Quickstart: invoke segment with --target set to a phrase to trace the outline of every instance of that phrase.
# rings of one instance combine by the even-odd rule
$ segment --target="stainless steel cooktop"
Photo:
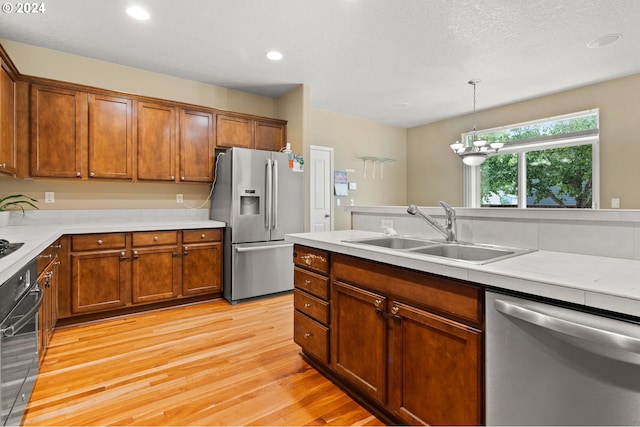
[[[0,258],[10,254],[20,248],[24,243],[12,243],[7,240],[3,239],[0,239]]]

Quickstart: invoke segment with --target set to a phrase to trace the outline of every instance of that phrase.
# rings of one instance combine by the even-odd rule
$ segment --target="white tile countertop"
[[[208,214],[201,212],[193,213],[189,215],[177,215],[171,210],[116,210],[105,210],[101,211],[68,211],[64,213],[58,211],[54,214],[37,215],[24,221],[19,221],[19,225],[12,225],[0,228],[0,238],[15,243],[24,242],[23,246],[11,254],[0,259],[0,285],[8,279],[24,265],[39,254],[57,239],[65,234],[76,234],[99,233],[189,229],[210,228],[222,228],[227,225],[223,222],[208,220]]]
[[[348,243],[344,240],[381,236],[385,234],[370,231],[352,230],[340,231],[290,234],[285,237],[290,242],[416,270],[450,277],[513,291],[517,291],[558,300],[640,317],[640,261],[634,260],[540,250],[483,265],[479,265],[385,248]]]

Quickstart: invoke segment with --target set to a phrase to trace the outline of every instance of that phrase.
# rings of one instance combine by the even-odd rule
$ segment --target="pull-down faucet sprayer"
[[[456,230],[456,212],[452,207],[443,201],[438,202],[442,206],[446,213],[446,228],[439,224],[435,219],[418,209],[416,205],[409,205],[407,211],[410,215],[417,215],[424,219],[428,223],[441,234],[443,235],[448,242],[453,242],[457,241]]]

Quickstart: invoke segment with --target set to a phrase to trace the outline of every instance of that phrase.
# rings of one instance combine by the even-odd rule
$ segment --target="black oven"
[[[33,388],[38,374],[38,309],[43,297],[43,291],[36,284],[37,268],[37,261],[33,260],[0,287],[0,425],[19,425]]]

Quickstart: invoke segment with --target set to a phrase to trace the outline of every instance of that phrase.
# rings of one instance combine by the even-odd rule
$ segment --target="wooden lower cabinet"
[[[223,281],[223,266],[222,262],[223,258],[222,229],[210,229],[208,230],[183,230],[183,236],[182,259],[182,294],[186,296],[198,295],[222,291]]]
[[[84,252],[74,252],[70,254],[71,278],[71,313],[78,314],[121,308],[130,303],[130,274],[131,262],[124,249],[91,250]]]
[[[391,305],[390,312],[393,316],[389,321],[389,409],[405,424],[453,425],[481,425],[481,360],[481,332],[475,329],[409,305],[394,301]]]
[[[58,317],[58,267],[60,263],[58,258],[57,249],[60,243],[56,242],[44,251],[38,257],[38,271],[37,284],[43,294],[43,297],[38,312],[38,341],[39,361],[42,362],[53,333]]]
[[[135,304],[177,298],[179,289],[179,258],[182,254],[178,251],[178,231],[155,231],[153,232],[135,232],[132,236],[132,302]]]
[[[222,231],[217,229],[181,230],[76,235],[70,236],[70,283],[58,293],[64,307],[69,307],[62,316],[67,317],[114,310],[134,306],[222,292]]]
[[[386,404],[387,369],[386,322],[380,311],[385,309],[386,303],[386,297],[352,286],[335,281],[332,286],[332,308],[333,312],[332,325],[333,338],[332,345],[333,354],[332,361],[332,366],[336,373],[340,375],[360,391],[380,404]]]
[[[330,364],[316,367],[341,384],[383,418],[392,423],[418,425],[480,425],[484,422],[483,403],[484,373],[483,338],[483,289],[478,285],[335,253],[326,253],[331,262],[327,274],[331,279],[330,296],[326,303],[331,309],[330,322],[324,332],[330,339]],[[301,260],[296,266],[295,280],[308,287],[314,284],[315,273],[298,271],[303,264]],[[298,308],[303,304],[295,299],[294,327],[296,332],[311,320]],[[313,365],[318,360],[316,347],[295,338]],[[313,253],[310,248],[305,252],[297,244],[294,252],[300,252],[310,262]]]

